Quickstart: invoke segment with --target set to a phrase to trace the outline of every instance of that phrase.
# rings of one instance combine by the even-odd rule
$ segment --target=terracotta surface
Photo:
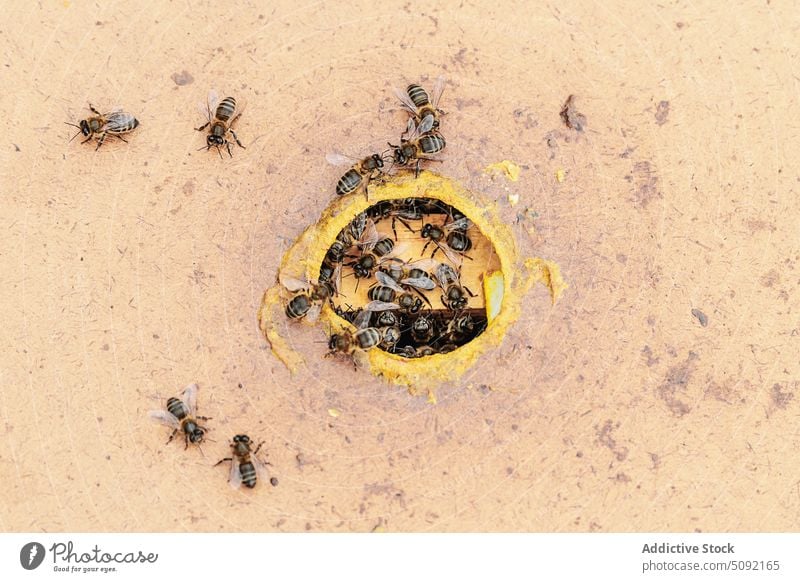
[[[800,520],[798,310],[798,13],[790,4],[744,1],[731,8],[716,2],[682,3],[646,8],[636,1],[604,5],[580,0],[533,6],[525,2],[421,4],[253,3],[238,9],[230,3],[13,3],[2,30],[2,162],[0,426],[0,527],[4,531],[406,531],[410,530],[615,531],[796,531]],[[324,163],[329,150],[361,156],[397,138],[405,120],[390,89],[411,81],[429,83],[442,72],[449,78],[442,105],[447,160],[436,168],[497,202],[509,222],[528,207],[532,218],[514,225],[521,246],[558,263],[570,287],[553,307],[544,287],[531,291],[525,312],[500,349],[472,368],[461,385],[443,387],[436,407],[336,361],[322,360],[324,335],[318,328],[286,328],[292,342],[310,354],[309,365],[293,377],[270,352],[257,327],[256,310],[286,247],[328,204],[341,171]],[[200,384],[200,411],[213,418],[203,451],[165,444],[169,431],[148,421],[145,414],[194,380]],[[197,103],[211,87],[249,100],[237,132],[247,149],[235,148],[233,160],[204,151]],[[209,466],[228,453],[227,440],[241,430],[262,441],[280,484],[237,493],[226,486],[227,469]],[[119,103],[142,122],[127,144],[81,145],[64,122],[86,117],[88,100],[103,110]],[[489,179],[481,169],[505,158],[523,166],[519,182]],[[569,94],[587,123],[582,133],[565,127],[559,113]],[[508,193],[521,195],[517,207],[508,206]]]

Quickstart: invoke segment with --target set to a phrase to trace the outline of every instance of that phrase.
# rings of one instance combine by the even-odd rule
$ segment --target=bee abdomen
[[[255,468],[252,462],[249,461],[241,463],[239,468],[243,483],[246,487],[251,488],[255,487],[257,481],[257,477],[256,473]]]
[[[355,334],[355,338],[360,348],[366,350],[376,346],[382,341],[382,334],[377,328],[366,328],[360,330]]]
[[[231,97],[226,97],[218,105],[215,113],[215,117],[219,120],[224,122],[229,120],[233,115],[236,109],[236,102],[235,98]]]
[[[414,84],[408,85],[407,92],[409,97],[418,108],[420,108],[430,103],[428,95],[424,89],[418,85]]]
[[[368,294],[369,299],[375,301],[390,302],[394,300],[396,294],[395,290],[387,286],[378,285],[369,289]]]
[[[311,307],[311,303],[309,298],[306,294],[302,293],[292,298],[287,305],[285,311],[287,316],[291,319],[298,319],[306,315]]]
[[[339,180],[336,187],[336,194],[341,196],[354,191],[358,187],[361,182],[362,178],[361,174],[354,169],[349,169]]]
[[[426,154],[434,154],[442,151],[445,147],[446,143],[443,137],[438,134],[430,134],[422,137],[419,141],[419,148]]]
[[[167,411],[174,416],[180,420],[184,418],[188,415],[188,411],[186,407],[183,402],[179,399],[174,397],[170,397],[167,402]]]
[[[107,132],[120,134],[129,132],[136,128],[139,124],[139,121],[131,114],[123,112],[119,112],[112,115],[109,119],[107,128]]]

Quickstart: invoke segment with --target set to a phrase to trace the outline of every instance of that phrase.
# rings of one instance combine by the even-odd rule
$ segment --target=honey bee
[[[400,145],[389,144],[393,152],[392,157],[394,165],[404,167],[416,161],[415,174],[419,175],[420,164],[422,160],[427,160],[442,161],[432,157],[444,150],[446,143],[444,137],[437,133],[429,133],[419,136],[413,137],[410,139],[401,139]]]
[[[459,275],[453,268],[446,264],[442,263],[435,270],[435,276],[440,286],[444,292],[441,298],[442,303],[451,311],[458,311],[465,308],[468,303],[467,293],[471,298],[476,296],[467,288],[461,285]]]
[[[207,143],[206,150],[216,147],[221,158],[221,146],[225,146],[231,158],[232,156],[231,146],[226,134],[230,133],[238,146],[245,149],[232,127],[233,122],[244,112],[245,104],[243,100],[238,102],[234,97],[228,96],[220,101],[216,91],[212,89],[208,94],[205,106],[200,105],[201,112],[207,118],[207,122],[195,130],[200,131],[210,128],[206,139]]]
[[[371,277],[375,269],[385,262],[391,260],[397,260],[387,255],[393,253],[397,254],[407,247],[407,244],[396,245],[392,239],[388,237],[381,238],[378,234],[378,240],[373,240],[363,243],[364,247],[360,255],[356,257],[352,257],[354,260],[344,265],[353,268],[353,273],[357,279],[367,278]]]
[[[439,129],[439,119],[442,111],[438,109],[438,103],[444,90],[445,76],[439,76],[436,80],[430,95],[420,86],[415,84],[410,84],[404,92],[396,88],[395,93],[403,105],[412,116],[409,122],[409,130],[414,123],[419,134],[424,134]]]
[[[451,344],[459,344],[469,337],[474,337],[480,334],[486,328],[486,323],[485,319],[480,321],[475,318],[469,313],[464,313],[454,317],[448,322],[445,337]]]
[[[235,436],[230,444],[232,451],[232,457],[223,458],[214,465],[215,466],[227,461],[231,463],[229,481],[230,486],[235,489],[239,489],[243,483],[248,488],[255,488],[259,474],[266,478],[267,471],[265,466],[269,464],[258,459],[256,455],[262,447],[262,442],[252,451],[253,442],[248,435],[241,434]],[[269,482],[275,487],[278,483],[277,478],[272,477]]]
[[[436,332],[436,321],[429,315],[419,314],[414,320],[411,326],[411,330],[412,336],[417,343],[422,344],[429,344],[433,339]]]
[[[185,448],[188,448],[188,443],[198,444],[202,442],[207,429],[199,424],[197,420],[211,420],[207,417],[196,416],[196,401],[198,384],[191,384],[185,388],[181,398],[172,397],[167,400],[167,410],[154,410],[149,412],[149,418],[174,429],[167,443],[171,442],[180,429],[184,432]]]
[[[458,230],[457,224],[464,224],[460,221],[457,223],[452,223],[444,225],[440,227],[432,223],[428,223],[424,224],[420,232],[421,237],[429,239],[423,247],[422,254],[424,254],[426,249],[432,243],[436,246],[431,256],[432,259],[439,250],[447,257],[450,262],[457,266],[461,265],[463,258],[473,259],[465,254],[472,246],[471,241],[467,235],[465,230]],[[450,236],[456,232],[460,234],[457,236]]]
[[[403,278],[399,282],[388,273],[384,271],[377,271],[375,275],[378,282],[368,290],[368,298],[372,300],[364,309],[368,311],[382,311],[394,309],[399,309],[408,313],[416,313],[421,309],[423,300],[431,306],[430,302],[419,289],[429,290],[435,288],[435,283],[423,272],[424,277],[413,277]],[[409,286],[420,297],[416,297],[400,284]],[[415,269],[410,269],[411,273],[414,274]]]
[[[337,291],[333,281],[321,281],[316,284],[306,282],[281,274],[280,281],[285,288],[295,294],[288,302],[285,309],[285,313],[289,319],[297,320],[305,317],[310,322],[316,322],[321,311],[322,305],[334,295]]]
[[[119,108],[114,109],[108,113],[101,113],[89,103],[89,108],[95,115],[86,119],[80,120],[79,124],[64,122],[68,125],[79,128],[79,132],[74,135],[70,140],[71,141],[76,137],[81,134],[87,138],[80,143],[85,143],[91,140],[95,135],[99,135],[96,152],[109,134],[127,143],[122,135],[131,132],[139,125],[139,121],[131,114],[123,111]]]
[[[357,367],[355,355],[360,352],[364,352],[378,346],[383,340],[383,333],[379,328],[371,327],[365,327],[358,329],[354,334],[346,330],[340,333],[331,335],[328,342],[329,352],[325,354],[327,357],[339,354],[350,356],[353,358],[354,367]]]
[[[337,183],[335,191],[337,196],[341,196],[363,190],[369,200],[368,186],[370,182],[377,180],[383,176],[385,161],[382,155],[375,153],[359,161],[337,153],[330,153],[325,157],[329,163],[336,166],[351,165],[351,168],[341,176]]]

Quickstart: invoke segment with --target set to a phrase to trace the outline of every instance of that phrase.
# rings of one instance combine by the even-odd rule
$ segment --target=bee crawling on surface
[[[119,108],[114,108],[110,113],[101,113],[89,103],[89,108],[95,115],[82,120],[77,124],[65,122],[68,125],[78,128],[79,132],[74,135],[70,140],[71,141],[76,137],[81,134],[87,138],[80,143],[85,143],[91,140],[94,136],[99,136],[96,150],[98,150],[109,134],[127,143],[123,135],[131,132],[139,125],[139,121],[131,114],[123,111]]]
[[[405,92],[395,87],[394,91],[404,107],[411,115],[406,133],[416,128],[418,134],[425,134],[431,131],[437,131],[439,127],[440,116],[444,113],[437,107],[444,89],[445,77],[440,75],[436,80],[430,95],[420,86],[416,84],[409,84]]]
[[[310,283],[284,275],[280,275],[280,282],[286,289],[294,294],[287,303],[285,309],[286,316],[293,321],[305,318],[312,323],[316,322],[319,317],[322,308],[325,302],[330,301],[331,297],[337,293],[338,287],[336,272],[340,272],[341,266],[334,268],[329,278],[324,281],[320,280],[317,284]]]
[[[216,147],[221,158],[222,156],[220,148],[224,145],[232,158],[231,146],[226,134],[230,133],[237,145],[243,149],[245,149],[232,127],[233,122],[243,113],[245,106],[244,100],[237,101],[234,97],[228,96],[220,101],[216,91],[212,89],[207,96],[207,103],[199,105],[200,111],[206,117],[207,122],[195,130],[202,131],[208,128],[207,143],[206,150]]]
[[[221,459],[214,466],[227,462],[231,462],[229,480],[230,486],[235,489],[239,489],[243,483],[246,488],[255,488],[259,473],[262,477],[267,478],[266,466],[270,463],[259,460],[257,454],[264,443],[260,443],[253,449],[254,444],[248,435],[240,434],[235,436],[230,444],[233,456]],[[272,476],[269,480],[273,486],[277,486],[278,479]]]
[[[336,166],[352,165],[350,169],[338,180],[335,191],[338,196],[349,194],[363,190],[369,200],[369,194],[368,187],[370,182],[383,179],[386,160],[382,154],[375,153],[359,161],[339,153],[329,153],[326,157],[327,162]]]
[[[419,175],[421,161],[425,160],[436,161],[443,161],[432,156],[442,152],[446,146],[446,142],[443,136],[438,133],[429,133],[422,135],[418,135],[415,131],[409,139],[402,138],[399,145],[388,144],[392,151],[393,164],[396,166],[404,167],[415,163],[415,175]]]
[[[210,418],[196,415],[196,402],[198,385],[194,383],[186,387],[181,398],[172,397],[167,400],[167,410],[155,410],[149,412],[149,418],[174,429],[167,443],[168,445],[179,431],[184,431],[185,448],[188,448],[189,443],[200,444],[204,438],[207,429],[199,424],[198,420],[210,420]]]

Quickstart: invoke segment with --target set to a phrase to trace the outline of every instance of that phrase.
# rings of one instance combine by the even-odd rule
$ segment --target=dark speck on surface
[[[172,73],[171,78],[175,83],[176,85],[181,86],[190,84],[195,81],[193,77],[188,71],[184,70],[179,73]]]
[[[691,313],[699,322],[703,327],[707,327],[708,323],[708,318],[701,310],[697,309],[691,309]]]
[[[583,131],[586,124],[586,117],[576,110],[575,103],[575,95],[570,95],[567,99],[560,113],[560,115],[566,126],[571,129],[581,132]]]

